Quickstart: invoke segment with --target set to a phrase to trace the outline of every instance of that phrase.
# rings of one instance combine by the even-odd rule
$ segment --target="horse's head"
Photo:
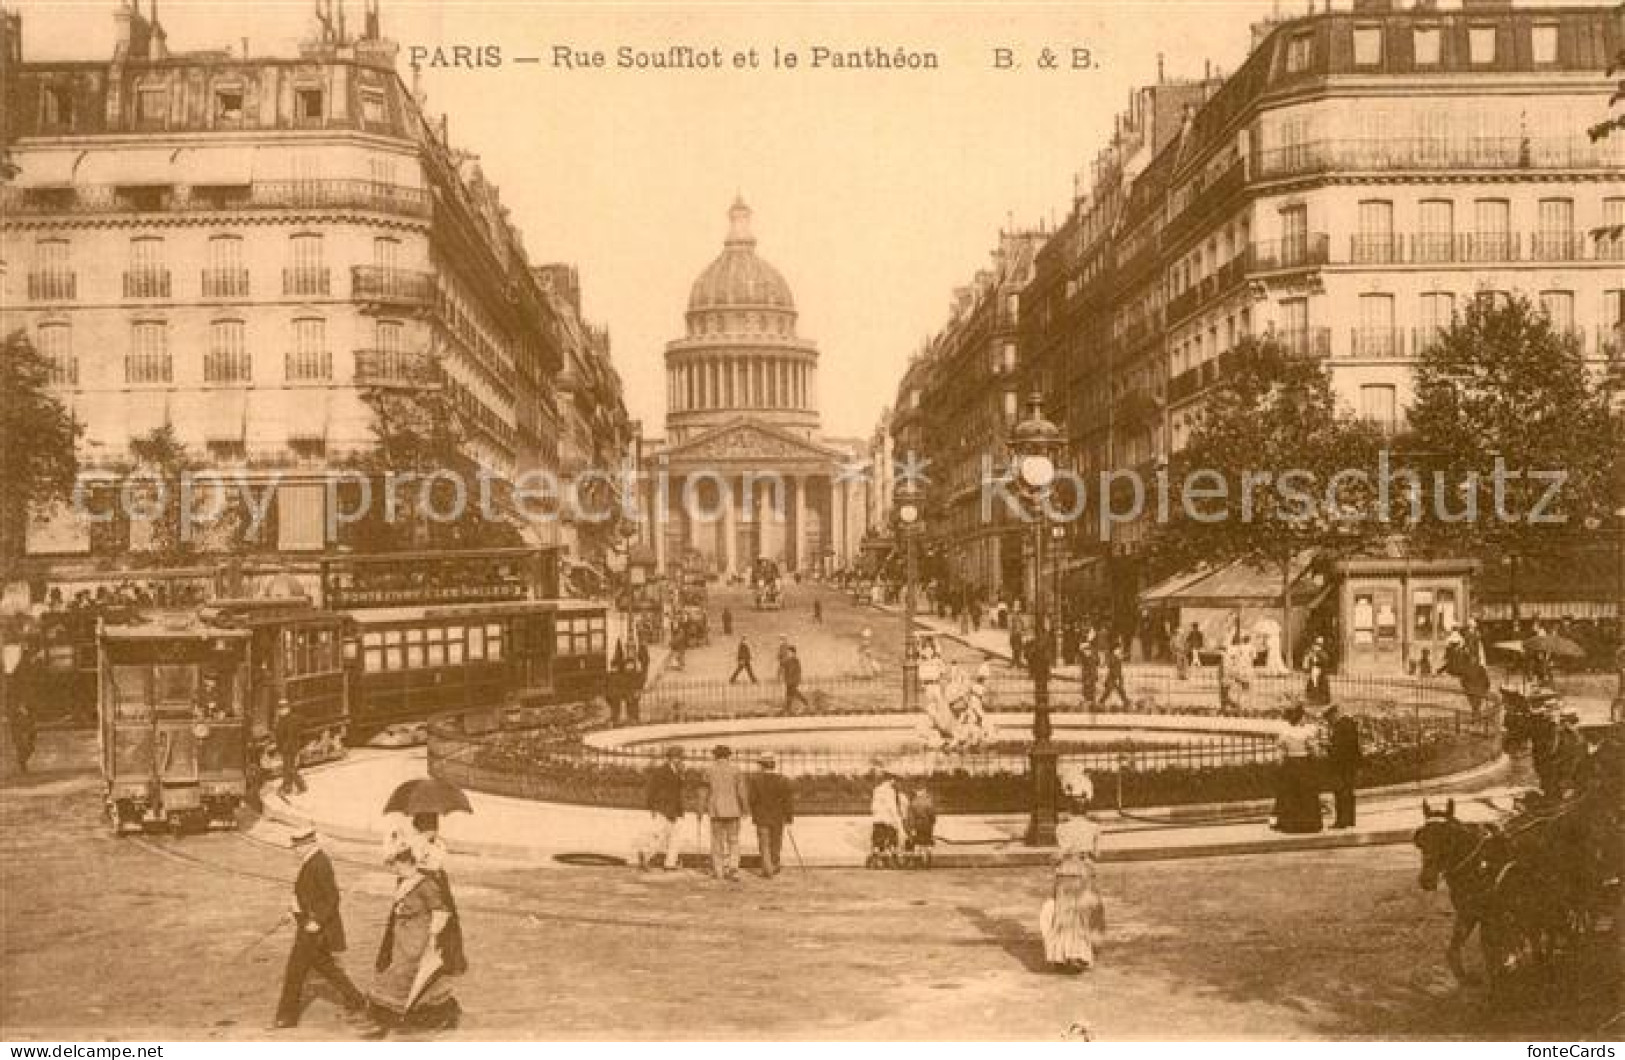
[[[1422,806],[1424,821],[1413,835],[1413,842],[1423,856],[1419,882],[1421,889],[1431,891],[1436,890],[1440,876],[1459,860],[1463,838],[1468,838],[1468,827],[1455,818],[1453,799],[1449,799],[1443,810],[1436,810],[1424,799]]]

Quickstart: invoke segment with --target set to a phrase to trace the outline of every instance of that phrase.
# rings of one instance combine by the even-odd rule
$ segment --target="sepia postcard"
[[[1610,1057],[1624,1034],[1620,926],[1625,844],[1625,14],[1616,0],[854,0],[787,2],[0,0],[0,1034],[13,1056],[143,1056],[235,1043],[760,1042],[1518,1042],[1524,1056]]]

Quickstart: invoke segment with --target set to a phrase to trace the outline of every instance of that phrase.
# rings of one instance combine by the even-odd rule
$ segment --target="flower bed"
[[[557,708],[545,718],[523,726],[471,733],[455,721],[433,727],[429,743],[430,772],[471,790],[543,801],[642,809],[646,772],[661,757],[657,751],[607,750],[585,746],[580,739],[589,712]],[[1499,752],[1499,734],[1493,723],[1461,724],[1382,713],[1360,718],[1365,756],[1359,779],[1361,787],[1379,787],[1452,774],[1492,760]],[[1257,800],[1273,796],[1277,770],[1273,760],[1137,769],[1125,755],[1116,769],[1090,770],[1102,803],[1132,808]],[[945,756],[927,778],[942,813],[1020,812],[1031,806],[1031,789],[1020,750],[968,760],[956,769],[954,756]],[[868,770],[794,777],[797,808],[801,814],[861,815],[867,813],[876,773]]]

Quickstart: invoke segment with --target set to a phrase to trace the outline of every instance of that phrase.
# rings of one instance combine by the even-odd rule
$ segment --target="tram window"
[[[499,660],[503,658],[503,638],[504,634],[502,624],[490,624],[486,626],[487,655],[490,660]]]
[[[555,653],[561,657],[573,654],[571,627],[569,621],[560,621],[557,626],[555,636]]]
[[[196,666],[166,664],[155,667],[155,700],[161,715],[191,714],[197,698],[198,672]]]
[[[594,630],[590,636],[590,651],[597,654],[602,654],[607,651],[606,632],[600,628]]]
[[[332,630],[322,629],[314,633],[315,649],[313,662],[315,670],[321,672],[330,672],[338,668],[335,651],[336,643]]]
[[[390,670],[399,670],[404,668],[403,648],[398,645],[386,646],[385,653],[385,667]]]
[[[448,640],[446,647],[447,651],[447,661],[449,665],[461,665],[464,661],[464,643],[460,636],[455,639]],[[462,632],[458,630],[454,632]]]
[[[113,668],[113,690],[116,721],[125,722],[141,721],[148,719],[147,688],[148,669],[144,666],[119,665]]]
[[[445,641],[448,631],[440,626],[427,630],[427,664],[433,668],[445,665]]]
[[[383,651],[382,647],[364,648],[363,657],[363,665],[366,672],[378,672],[384,668]]]
[[[74,669],[76,661],[74,648],[70,645],[53,645],[47,649],[47,665],[49,669],[57,671],[65,671]]]
[[[467,656],[470,661],[479,661],[485,659],[485,631],[483,626],[474,625],[467,628]]]

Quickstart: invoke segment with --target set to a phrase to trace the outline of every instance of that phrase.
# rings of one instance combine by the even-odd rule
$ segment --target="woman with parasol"
[[[445,865],[445,847],[437,832],[441,813],[472,811],[462,790],[437,778],[422,778],[400,785],[385,804],[385,812],[408,814],[414,823],[410,834],[401,834],[385,861],[398,879],[375,966],[378,975],[368,996],[377,1025],[367,1037],[382,1037],[391,1029],[447,1029],[455,1027],[461,1011],[447,980],[467,970],[460,922]]]

